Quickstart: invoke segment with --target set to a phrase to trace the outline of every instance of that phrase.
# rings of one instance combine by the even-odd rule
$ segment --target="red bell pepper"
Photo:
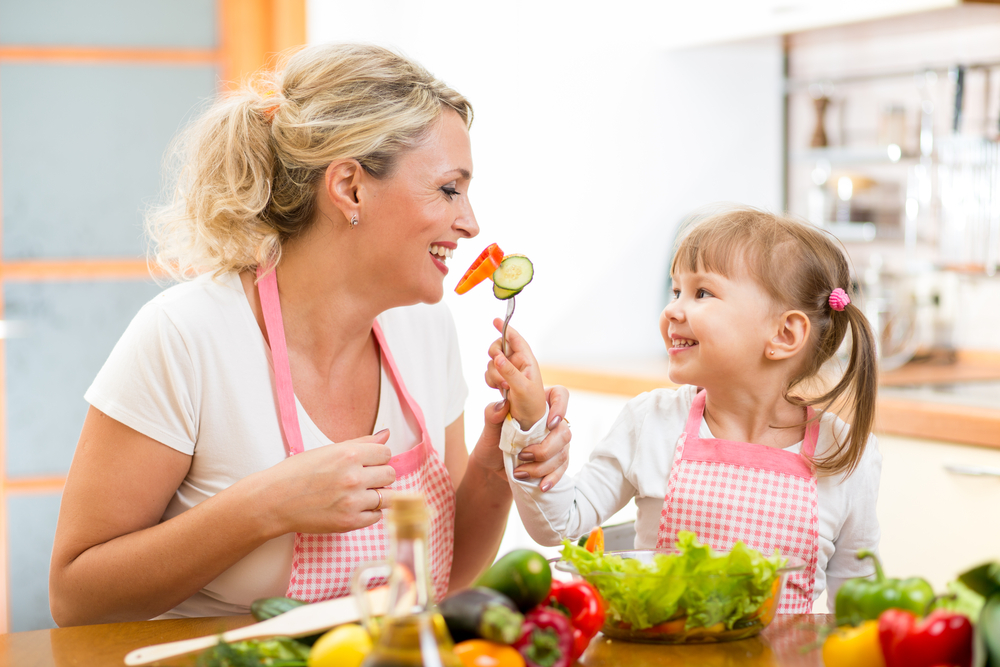
[[[573,642],[572,659],[576,660],[583,654],[592,639],[601,629],[605,620],[605,605],[597,590],[585,580],[562,581],[553,579],[548,599],[544,604],[566,612],[573,627]]]
[[[569,667],[572,661],[573,637],[573,628],[567,616],[557,610],[539,605],[525,616],[521,637],[512,645],[524,657],[527,667]]]
[[[878,619],[879,640],[887,667],[933,667],[941,665],[971,667],[973,640],[973,626],[965,615],[942,609],[935,610],[921,620],[912,612],[900,609],[890,609],[883,612]]]

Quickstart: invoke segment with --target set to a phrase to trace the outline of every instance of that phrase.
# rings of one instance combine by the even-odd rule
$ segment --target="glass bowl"
[[[732,608],[732,596],[738,594],[740,598],[746,598],[747,585],[753,578],[751,574],[726,575],[715,573],[671,574],[596,572],[580,575],[572,564],[561,560],[553,560],[555,569],[585,579],[601,593],[608,608],[602,632],[606,637],[633,642],[671,644],[713,643],[739,640],[758,635],[774,618],[789,574],[805,568],[805,562],[800,558],[788,557],[785,565],[777,570],[772,583],[755,609],[738,611],[736,619],[731,612],[726,622],[718,622],[706,627],[698,617],[710,616],[712,610]],[[670,550],[647,550],[613,551],[604,554],[651,563],[655,555],[676,553]],[[665,598],[672,597],[679,602],[687,601],[710,613],[689,615],[688,610],[679,607],[668,617],[663,619]],[[623,619],[638,614],[650,620],[650,627],[634,627]],[[717,556],[729,555],[724,551],[716,551]],[[636,592],[623,595],[622,590]]]

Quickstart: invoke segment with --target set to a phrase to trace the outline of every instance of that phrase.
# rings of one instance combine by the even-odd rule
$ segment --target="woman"
[[[174,204],[151,217],[150,231],[158,244],[157,261],[189,280],[167,290],[141,309],[85,396],[91,405],[65,487],[50,571],[50,608],[58,625],[244,613],[255,598],[283,595],[316,601],[345,594],[357,564],[384,556],[382,510],[392,501],[384,488],[420,490],[435,509],[430,541],[432,578],[437,595],[470,584],[496,553],[511,501],[497,440],[507,405],[487,406],[483,434],[470,456],[464,443],[464,382],[451,317],[441,302],[447,260],[459,242],[479,233],[467,193],[472,175],[469,102],[415,64],[379,47],[343,45],[306,48],[294,56],[276,79],[217,103],[186,135],[184,164]],[[550,393],[553,433],[523,470],[551,485],[564,473],[569,430],[563,423],[567,395],[561,388]]]

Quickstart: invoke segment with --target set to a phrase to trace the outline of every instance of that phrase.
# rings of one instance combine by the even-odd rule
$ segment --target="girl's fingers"
[[[517,354],[521,354],[530,359],[530,363],[534,364],[534,358],[530,347],[522,336],[512,326],[508,326],[507,331],[507,342],[511,358]],[[494,321],[494,325],[502,334],[503,328],[503,320],[497,317]],[[496,357],[495,352],[490,355]],[[496,343],[499,349],[499,340]],[[502,349],[497,351],[504,352]]]

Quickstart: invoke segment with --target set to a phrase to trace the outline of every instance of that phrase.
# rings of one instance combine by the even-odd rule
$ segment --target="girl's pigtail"
[[[839,446],[831,456],[816,462],[823,468],[842,470],[849,476],[855,469],[861,460],[869,437],[874,427],[878,382],[878,354],[875,338],[871,327],[863,312],[851,302],[839,313],[832,313],[833,317],[846,317],[851,331],[851,349],[847,367],[842,378],[829,392],[814,402],[830,406],[842,398],[846,398],[845,405],[852,413],[850,430],[847,442],[838,442]]]

